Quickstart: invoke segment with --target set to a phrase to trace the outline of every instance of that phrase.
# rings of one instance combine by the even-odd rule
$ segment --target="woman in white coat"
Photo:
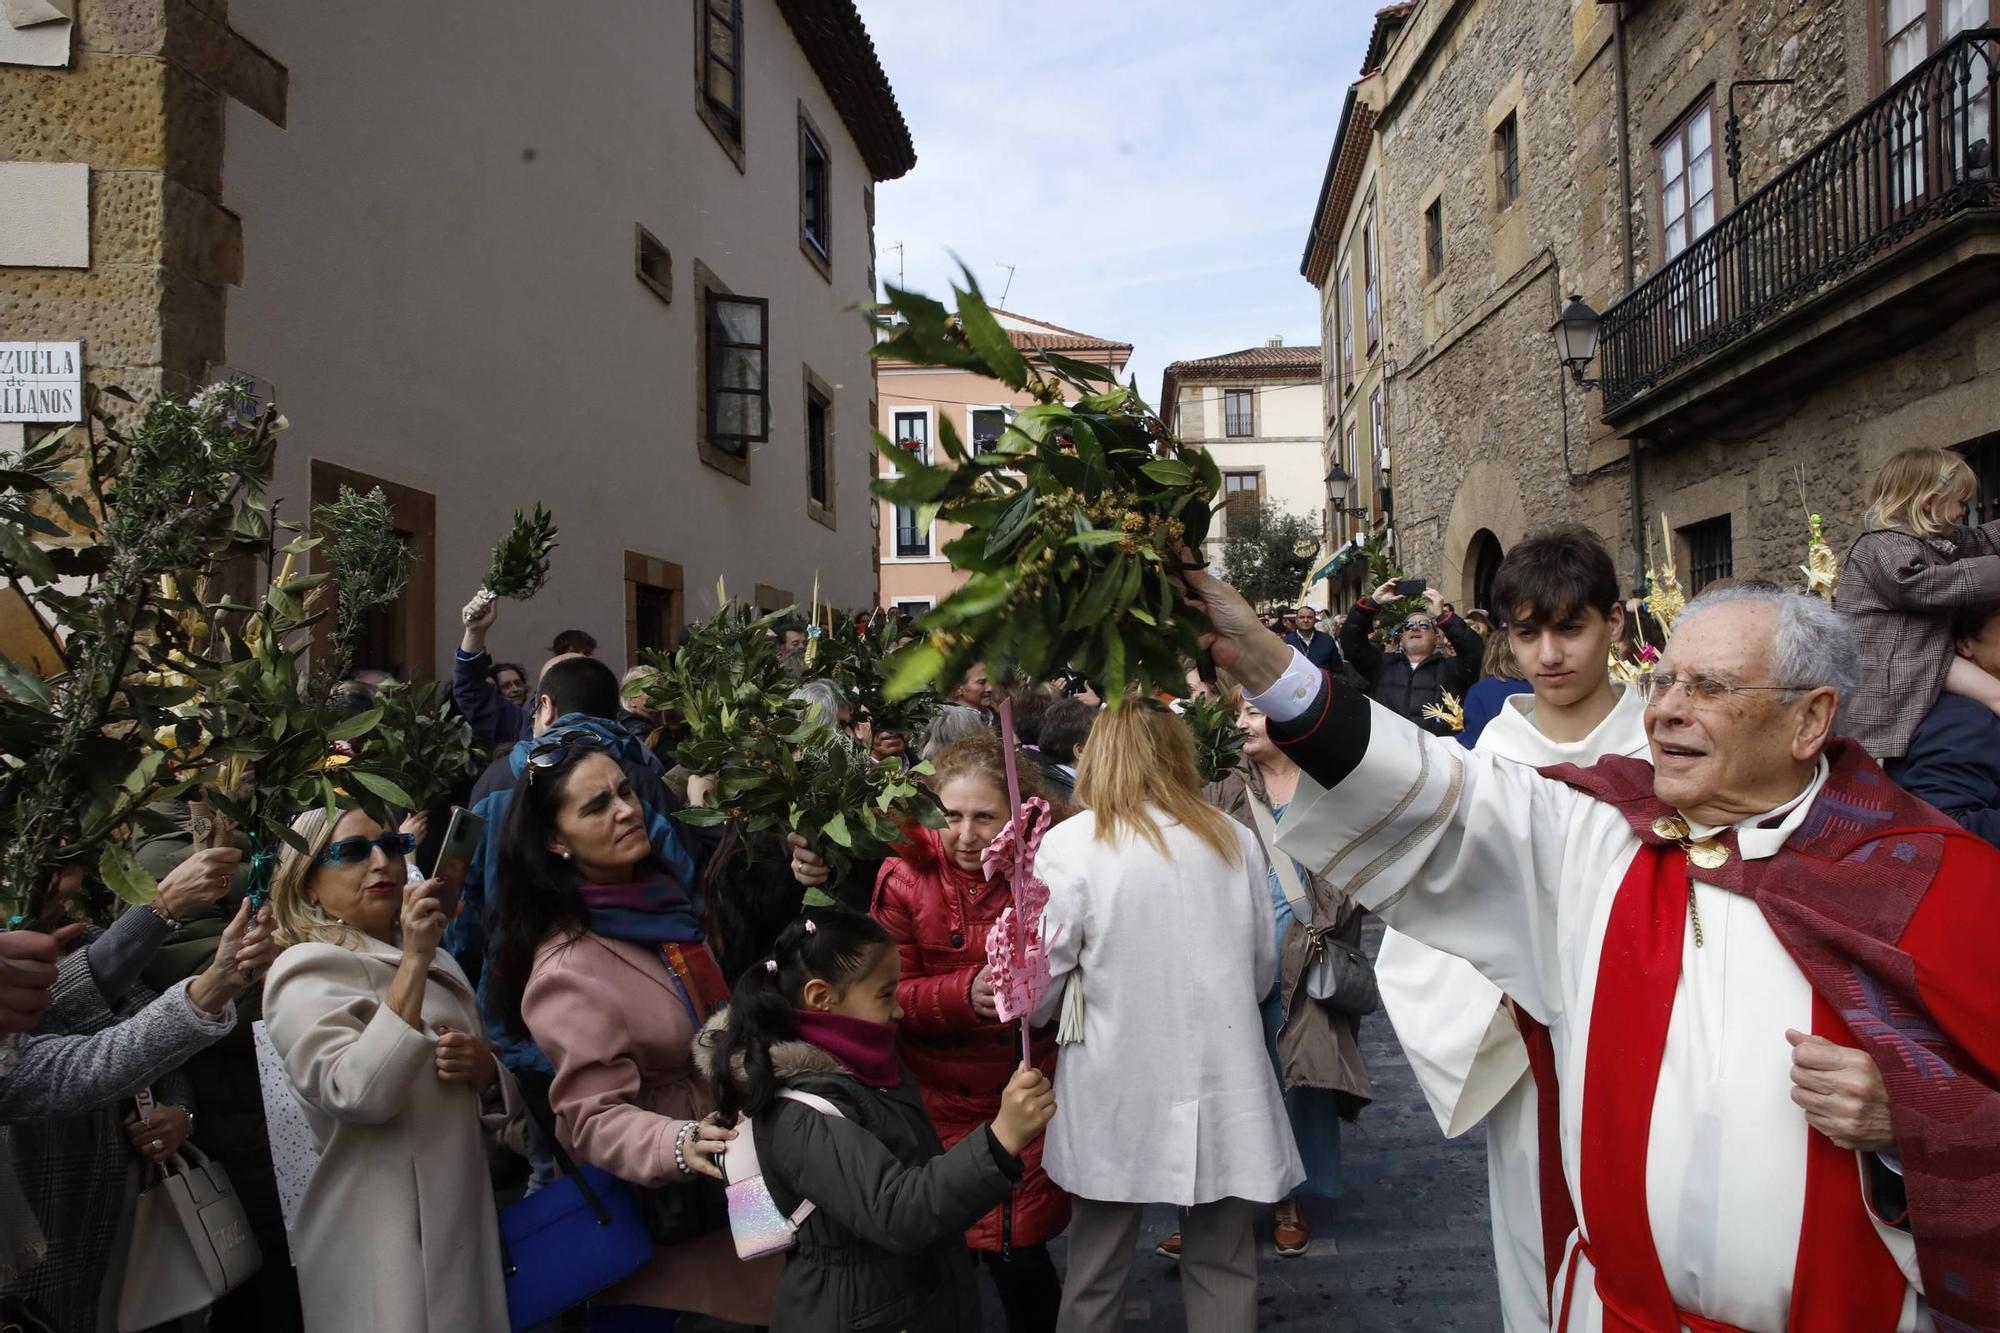
[[[1051,890],[1043,926],[1054,982],[1038,1019],[1062,1016],[1065,1041],[1055,1075],[1058,1111],[1047,1133],[1044,1164],[1050,1177],[1075,1197],[1059,1333],[1118,1330],[1144,1203],[1183,1205],[1182,1274],[1190,1330],[1250,1330],[1256,1326],[1255,1205],[1282,1201],[1305,1178],[1265,1043],[1258,1004],[1273,986],[1278,960],[1264,858],[1253,833],[1204,801],[1191,734],[1177,716],[1136,697],[1097,720],[1079,763],[1077,793],[1086,811],[1052,830],[1041,844],[1035,869]]]
[[[269,1033],[321,1152],[300,1208],[295,1256],[306,1326],[310,1333],[419,1333],[439,1329],[491,1330],[508,1327],[495,1209],[483,1144],[483,1129],[500,1127],[516,1108],[512,1081],[484,1043],[473,989],[449,954],[437,948],[446,920],[436,880],[406,885],[405,860],[413,842],[355,810],[331,819],[315,809],[293,824],[311,851],[286,850],[277,868],[271,897],[282,952],[266,983],[264,1011]]]

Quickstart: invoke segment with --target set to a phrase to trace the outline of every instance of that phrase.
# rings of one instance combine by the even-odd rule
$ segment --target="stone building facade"
[[[1480,603],[1500,554],[1528,531],[1559,521],[1586,521],[1602,535],[1634,579],[1660,552],[1663,515],[1684,576],[1790,578],[1803,553],[1805,506],[1823,513],[1837,550],[1857,531],[1867,479],[1892,451],[1916,442],[1964,447],[1988,476],[2000,470],[1990,434],[2000,423],[2000,340],[1991,298],[2000,280],[1991,158],[1991,103],[1963,105],[1992,81],[1992,43],[1951,39],[1944,7],[1908,0],[1773,6],[1749,0],[1574,0],[1549,6],[1416,0],[1382,59],[1379,137],[1388,396],[1395,424],[1394,519],[1401,567],[1431,579],[1461,605]],[[1600,356],[1584,386],[1559,367],[1548,328],[1573,292],[1604,316]],[[1913,94],[1942,60],[1971,75],[1958,105]],[[1733,96],[1741,157],[1732,187],[1728,141]],[[1911,3],[1924,14],[1918,31],[1886,31]],[[1902,155],[1883,125],[1905,125]]]
[[[478,586],[490,548],[516,508],[547,502],[563,531],[552,582],[538,599],[504,612],[495,648],[527,658],[570,625],[589,629],[611,661],[672,641],[687,616],[706,614],[719,576],[733,595],[769,606],[806,596],[816,580],[829,603],[859,607],[876,601],[872,333],[853,310],[874,296],[874,187],[915,164],[910,136],[855,6],[847,0],[714,0],[563,11],[452,0],[412,8],[376,0],[327,7],[279,0],[57,0],[72,16],[12,29],[27,0],[0,14],[0,225],[19,204],[18,163],[85,182],[84,205],[63,178],[37,192],[38,228],[0,227],[0,340],[82,340],[89,381],[148,396],[240,372],[276,396],[291,420],[273,490],[292,519],[342,484],[383,486],[419,556],[410,593],[363,645],[374,664],[421,675],[449,662],[460,606]]]
[[[1325,522],[1327,554],[1311,576],[1331,608],[1345,608],[1366,591],[1369,563],[1360,548],[1370,537],[1393,535],[1394,387],[1387,373],[1387,314],[1390,304],[1384,260],[1384,181],[1380,137],[1375,128],[1388,88],[1382,65],[1389,44],[1413,9],[1404,2],[1379,10],[1362,62],[1362,76],[1347,93],[1301,264],[1301,273],[1319,292],[1323,349]]]
[[[1203,551],[1211,568],[1219,570],[1226,541],[1258,522],[1263,502],[1269,501],[1278,511],[1309,517],[1317,527],[1322,521],[1324,502],[1322,348],[1286,345],[1276,337],[1259,347],[1171,363],[1164,371],[1160,398],[1163,420],[1184,443],[1204,445],[1216,461],[1225,485],[1219,521],[1212,524]]]

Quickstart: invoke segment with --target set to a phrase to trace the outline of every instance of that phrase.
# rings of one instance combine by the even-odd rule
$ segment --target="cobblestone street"
[[[1377,1012],[1362,1023],[1361,1045],[1377,1094],[1356,1125],[1342,1126],[1346,1197],[1332,1207],[1333,1219],[1315,1221],[1313,1249],[1304,1257],[1279,1261],[1265,1241],[1259,1268],[1263,1329],[1374,1333],[1390,1330],[1498,1330],[1500,1319],[1487,1219],[1483,1126],[1459,1141],[1442,1139],[1385,1015]],[[1185,1327],[1178,1274],[1153,1248],[1176,1225],[1173,1209],[1150,1210],[1129,1294],[1127,1327],[1134,1330],[1178,1330]],[[1381,926],[1370,920],[1364,938],[1371,955],[1379,948]],[[1006,1327],[988,1288],[988,1329]]]

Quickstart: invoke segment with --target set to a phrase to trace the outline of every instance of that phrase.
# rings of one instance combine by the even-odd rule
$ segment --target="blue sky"
[[[1317,342],[1317,298],[1297,269],[1346,90],[1357,75],[1377,0],[1239,0],[1229,5],[1174,0],[857,0],[914,137],[919,161],[909,176],[878,188],[878,274],[945,298],[960,255],[996,305],[1014,267],[1007,309],[1136,345],[1132,367],[1149,402],[1157,396],[1161,372],[1170,361],[1231,351],[1283,334],[1287,343]]]

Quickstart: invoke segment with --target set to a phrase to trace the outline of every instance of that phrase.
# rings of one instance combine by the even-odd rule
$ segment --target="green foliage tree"
[[[1321,532],[1319,518],[1286,511],[1267,498],[1260,502],[1257,521],[1248,532],[1232,533],[1223,546],[1223,578],[1259,607],[1295,605],[1319,552]]]

